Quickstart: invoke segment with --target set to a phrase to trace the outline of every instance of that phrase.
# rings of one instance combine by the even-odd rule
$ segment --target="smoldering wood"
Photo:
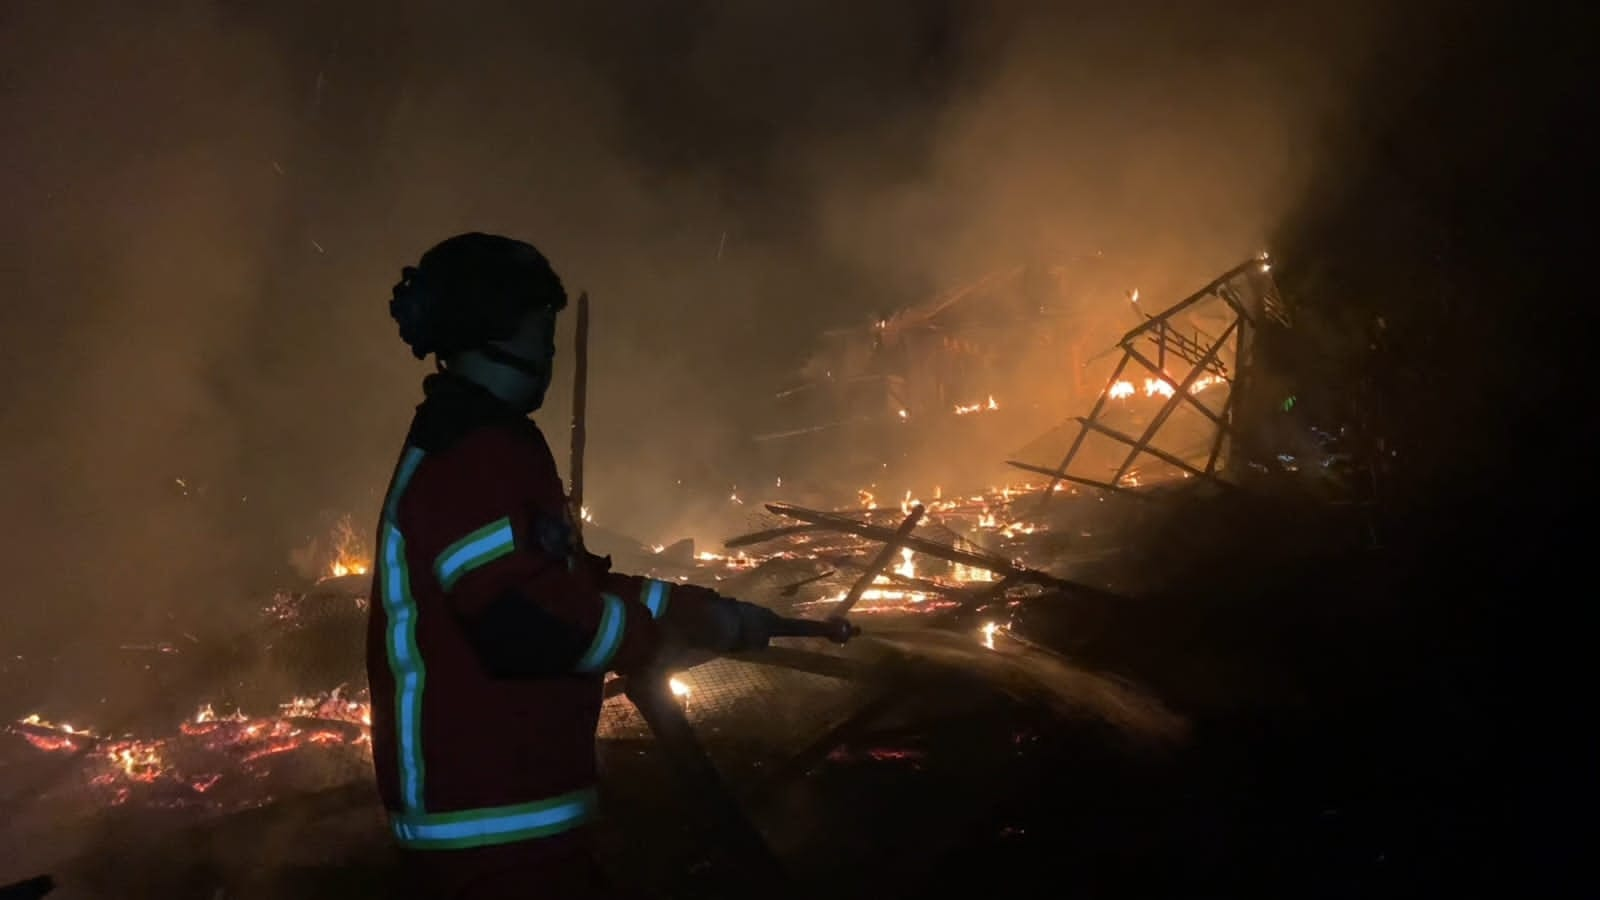
[[[735,549],[762,543],[799,534],[822,532],[828,530],[820,526],[812,524],[792,525],[758,531],[728,539],[724,543],[724,547],[728,549]]]
[[[1183,470],[1202,477],[1207,477],[1205,473],[1178,457],[1163,450],[1152,447],[1145,447],[1144,451]],[[1080,416],[1079,421],[1083,422],[1089,427],[1128,446],[1139,446],[1136,439],[1122,432],[1099,423],[1090,421]]]
[[[1216,465],[1219,459],[1224,441],[1229,438],[1237,439],[1233,425],[1235,412],[1237,408],[1236,399],[1239,393],[1239,374],[1236,374],[1235,379],[1231,382],[1221,415],[1226,424],[1218,428],[1209,451],[1206,469],[1207,474],[1216,477]],[[1237,369],[1243,360],[1245,327],[1239,327],[1235,333],[1235,363]]]
[[[1064,480],[1108,490],[1121,490],[1121,481],[1142,453],[1147,453],[1193,475],[1228,484],[1216,471],[1224,440],[1238,441],[1237,416],[1243,404],[1239,398],[1247,389],[1247,369],[1250,361],[1249,328],[1257,319],[1234,282],[1266,264],[1259,257],[1238,264],[1186,298],[1128,331],[1117,343],[1124,354],[1088,416],[1075,418],[1081,426],[1061,463],[1054,469],[1008,461],[1010,466],[1050,476],[1051,480],[1039,504],[1042,511],[1060,481]],[[1109,395],[1131,358],[1171,385],[1164,366],[1168,352],[1191,363],[1193,368],[1137,439],[1110,428],[1099,421]],[[1172,454],[1151,445],[1154,439],[1180,404],[1187,404],[1216,426],[1203,470]],[[1131,447],[1108,484],[1067,474],[1091,428]],[[1201,343],[1171,328],[1172,317],[1208,299],[1221,300],[1234,315],[1228,327],[1201,353]],[[1194,383],[1204,372],[1212,372],[1229,383],[1229,393],[1220,413],[1209,407],[1191,392]],[[1265,316],[1277,319],[1271,284],[1259,298]],[[1228,345],[1230,335],[1234,338],[1232,372],[1220,359],[1221,350]],[[1143,353],[1138,346],[1140,339],[1149,340],[1158,347],[1155,361]]]
[[[1088,592],[1104,595],[1105,591],[1016,564],[994,555],[961,550],[912,535],[905,539],[903,546],[944,560],[994,572],[1003,576],[1015,574],[1020,582],[1072,591]],[[821,525],[830,530],[840,531],[879,541],[892,540],[896,532],[891,529],[870,525],[847,517],[785,504],[774,503],[765,505],[773,513]]]
[[[836,570],[830,570],[825,572],[800,580],[784,586],[779,592],[781,596],[788,597],[792,597],[796,595],[801,588],[837,574]]]
[[[1183,399],[1214,423],[1225,428],[1227,424],[1219,414],[1203,404],[1194,394],[1187,393],[1186,389]],[[1153,362],[1133,348],[1129,347],[1125,349],[1129,355],[1163,379],[1170,381],[1161,370],[1157,369]],[[1168,398],[1169,400],[1177,397],[1176,390],[1173,398]],[[1229,382],[1231,391],[1232,378]]]
[[[889,562],[905,543],[926,511],[920,503],[910,508],[911,512],[894,532],[894,536],[889,539],[867,565],[866,569],[851,587],[849,592],[832,613],[837,616],[847,616],[861,600],[861,595],[865,593],[880,572],[889,567]]]
[[[1134,342],[1148,331],[1155,329],[1179,313],[1211,297],[1217,297],[1226,302],[1248,321],[1253,321],[1253,317],[1237,300],[1222,293],[1222,289],[1234,278],[1249,271],[1252,266],[1260,266],[1262,261],[1253,258],[1230,269],[1205,286],[1174,305],[1153,316],[1146,322],[1128,331],[1117,343],[1125,346]]]
[[[1190,371],[1174,389],[1173,395],[1164,402],[1162,407],[1146,427],[1111,479],[1111,483],[1119,483],[1140,453],[1150,451],[1150,442],[1176,409],[1187,399],[1194,400],[1191,393],[1192,386],[1207,369],[1208,364],[1216,359],[1220,350],[1240,324],[1236,318],[1202,356],[1200,360],[1194,362]],[[1166,374],[1158,369],[1158,377],[1166,378]],[[1136,351],[1130,346],[1127,351],[1134,356]]]
[[[1086,428],[1080,427],[1079,431],[1055,472],[1052,476],[1052,480],[1046,487],[1038,507],[1041,512],[1049,502],[1056,485],[1062,477],[1081,448],[1088,432]],[[1125,352],[1107,382],[1107,386],[1101,392],[1089,414],[1090,419],[1097,417],[1103,410],[1110,397],[1110,389],[1118,380],[1128,364],[1129,357]]]
[[[925,593],[939,594],[945,596],[964,596],[970,588],[960,585],[944,584],[927,579],[912,577],[893,572],[886,572],[881,575],[890,583]]]
[[[1146,493],[1132,490],[1125,486],[1100,481],[1053,470],[1044,467],[1007,459],[1006,465],[1028,472],[1050,476],[1061,480],[1107,491],[1116,492],[1141,499],[1151,499]]]
[[[958,612],[964,614],[973,612],[999,599],[1004,598],[1009,589],[1017,584],[1021,580],[1017,575],[1008,574],[999,581],[993,584],[974,589],[968,591],[968,597],[960,606]]]

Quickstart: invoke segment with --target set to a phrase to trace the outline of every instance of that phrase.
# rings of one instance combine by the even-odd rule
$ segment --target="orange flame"
[[[329,566],[329,577],[343,577],[349,575],[365,575],[369,571],[371,556],[366,550],[364,543],[354,526],[350,516],[347,514],[340,517],[335,525],[332,537],[334,552],[334,557]]]

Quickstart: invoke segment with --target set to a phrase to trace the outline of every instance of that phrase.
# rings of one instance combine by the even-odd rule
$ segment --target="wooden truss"
[[[1080,428],[1062,460],[1054,469],[1008,460],[1016,468],[1050,477],[1041,503],[1047,503],[1057,485],[1064,481],[1109,491],[1127,491],[1124,479],[1142,455],[1154,457],[1189,475],[1231,486],[1217,470],[1226,443],[1236,438],[1241,396],[1247,389],[1252,334],[1267,320],[1288,324],[1270,277],[1265,255],[1238,265],[1198,291],[1126,333],[1117,343],[1123,354],[1087,416],[1074,417]],[[1132,364],[1174,389],[1140,434],[1130,435],[1105,423],[1104,416],[1115,387]],[[1211,422],[1215,429],[1203,467],[1157,446],[1156,441],[1172,414],[1186,404]],[[1127,447],[1127,452],[1108,481],[1068,473],[1091,431],[1110,438]],[[1182,333],[1173,318],[1209,300],[1220,300],[1231,313],[1229,324],[1216,336]],[[1227,397],[1221,411],[1211,409],[1192,390],[1202,377],[1219,379],[1228,385]],[[1177,380],[1167,372],[1170,360],[1189,364],[1188,374]]]

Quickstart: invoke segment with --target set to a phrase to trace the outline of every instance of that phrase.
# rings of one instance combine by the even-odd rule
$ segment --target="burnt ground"
[[[1541,608],[1525,566],[1545,545],[1490,537],[1482,521],[1537,511],[1486,508],[1488,493],[1468,508],[1440,507],[1387,518],[1375,548],[1346,540],[1358,520],[1310,507],[1217,499],[1176,504],[1133,564],[1158,567],[1160,589],[1121,601],[1045,595],[1015,612],[1014,633],[1060,652],[1070,667],[1064,679],[1093,678],[1096,688],[1073,687],[1065,709],[951,654],[914,652],[886,701],[773,777],[755,779],[718,760],[806,896],[927,898],[1001,891],[1091,897],[1294,896],[1418,897],[1495,889],[1533,897],[1564,883],[1579,843],[1560,815],[1577,753],[1542,734],[1542,698],[1555,696],[1518,655],[1515,623]],[[60,870],[64,897],[400,897],[397,871],[376,827],[369,788],[357,782],[200,825],[153,810],[108,810],[73,863]],[[671,897],[751,897],[777,889],[717,852],[694,824],[701,799],[681,793],[648,741],[606,747],[610,860],[621,876]],[[1123,717],[1096,691],[1117,691],[1150,709]],[[975,649],[965,624],[956,636]]]

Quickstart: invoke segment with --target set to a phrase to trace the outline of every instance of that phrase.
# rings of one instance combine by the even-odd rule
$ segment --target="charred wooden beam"
[[[842,617],[847,615],[876,577],[886,568],[925,514],[925,508],[917,503],[858,578],[833,615]]]
[[[795,535],[823,531],[827,530],[818,526],[809,524],[793,526],[786,526],[754,532],[727,539],[724,543],[724,548],[733,549],[758,544],[781,538]]]
[[[1144,447],[1145,451],[1183,470],[1202,477],[1207,477],[1205,473],[1178,457],[1154,447]],[[1129,446],[1137,446],[1139,442],[1135,438],[1097,422],[1093,422],[1079,416],[1079,421],[1083,422],[1089,427],[1103,434]]]
[[[886,572],[881,575],[891,583],[925,593],[930,593],[948,596],[960,596],[966,594],[970,588],[960,585],[954,585],[944,584],[927,579],[906,576],[893,572]]]
[[[979,609],[997,599],[1003,598],[1009,589],[1020,581],[1019,577],[1014,574],[1007,574],[999,582],[971,591],[968,599],[962,603],[959,612],[964,613],[969,613]]]
[[[1164,402],[1162,407],[1148,424],[1110,480],[1118,484],[1141,452],[1151,452],[1150,442],[1176,409],[1187,399],[1198,402],[1191,394],[1192,386],[1205,371],[1208,364],[1217,358],[1218,353],[1239,326],[1237,318],[1211,346],[1190,371],[1174,389],[1174,394]],[[1220,419],[1205,410],[1219,427],[1223,427]],[[1157,368],[1156,375],[1165,379],[1166,373]],[[1129,355],[1138,355],[1132,347],[1127,347]]]
[[[1145,493],[1132,490],[1125,486],[1103,482],[1049,469],[1044,467],[1007,459],[1006,464],[1021,470],[1053,477],[1057,479],[1103,490],[1117,492],[1142,499],[1151,499]]]
[[[1061,479],[1075,457],[1087,435],[1087,428],[1082,427],[1052,476],[1052,481],[1047,485],[1037,508],[1042,512],[1053,494],[1056,485]],[[1111,389],[1116,383],[1125,369],[1130,358],[1125,352],[1091,410],[1088,417],[1093,418],[1098,416],[1110,398]]]
[[[1214,423],[1225,427],[1226,423],[1220,415],[1199,401],[1198,397],[1186,392],[1184,398],[1187,402]],[[1163,380],[1167,380],[1164,373],[1150,360],[1136,350],[1130,347],[1128,351],[1131,356],[1143,365],[1159,375]],[[1173,397],[1177,396],[1176,390]]]
[[[794,582],[780,589],[779,594],[785,597],[795,597],[801,587],[809,585],[836,574],[836,570],[828,570],[828,571]]]
[[[912,535],[905,538],[903,545],[925,554],[948,561],[986,570],[1005,576],[1015,574],[1020,582],[1067,590],[1098,593],[1105,593],[1088,586],[1020,565],[995,555],[962,550]],[[809,522],[829,529],[880,541],[892,540],[896,536],[894,530],[868,524],[843,516],[780,503],[766,504],[768,510],[777,514]]]
[[[1204,300],[1213,297],[1219,298],[1230,305],[1248,321],[1253,321],[1253,317],[1234,299],[1220,293],[1220,289],[1237,276],[1249,270],[1250,266],[1258,266],[1262,264],[1259,259],[1252,259],[1238,265],[1224,273],[1202,288],[1173,306],[1153,316],[1149,320],[1126,333],[1117,343],[1124,345],[1134,342],[1146,332],[1161,327],[1159,323],[1163,323],[1175,315]]]
[[[1227,423],[1220,425],[1212,443],[1208,456],[1206,471],[1208,475],[1215,476],[1217,463],[1219,459],[1224,439],[1231,436],[1238,440],[1233,426],[1240,385],[1236,375],[1235,383],[1231,385],[1220,416]],[[1242,364],[1245,350],[1245,327],[1241,326],[1235,333],[1235,357],[1236,367]]]

